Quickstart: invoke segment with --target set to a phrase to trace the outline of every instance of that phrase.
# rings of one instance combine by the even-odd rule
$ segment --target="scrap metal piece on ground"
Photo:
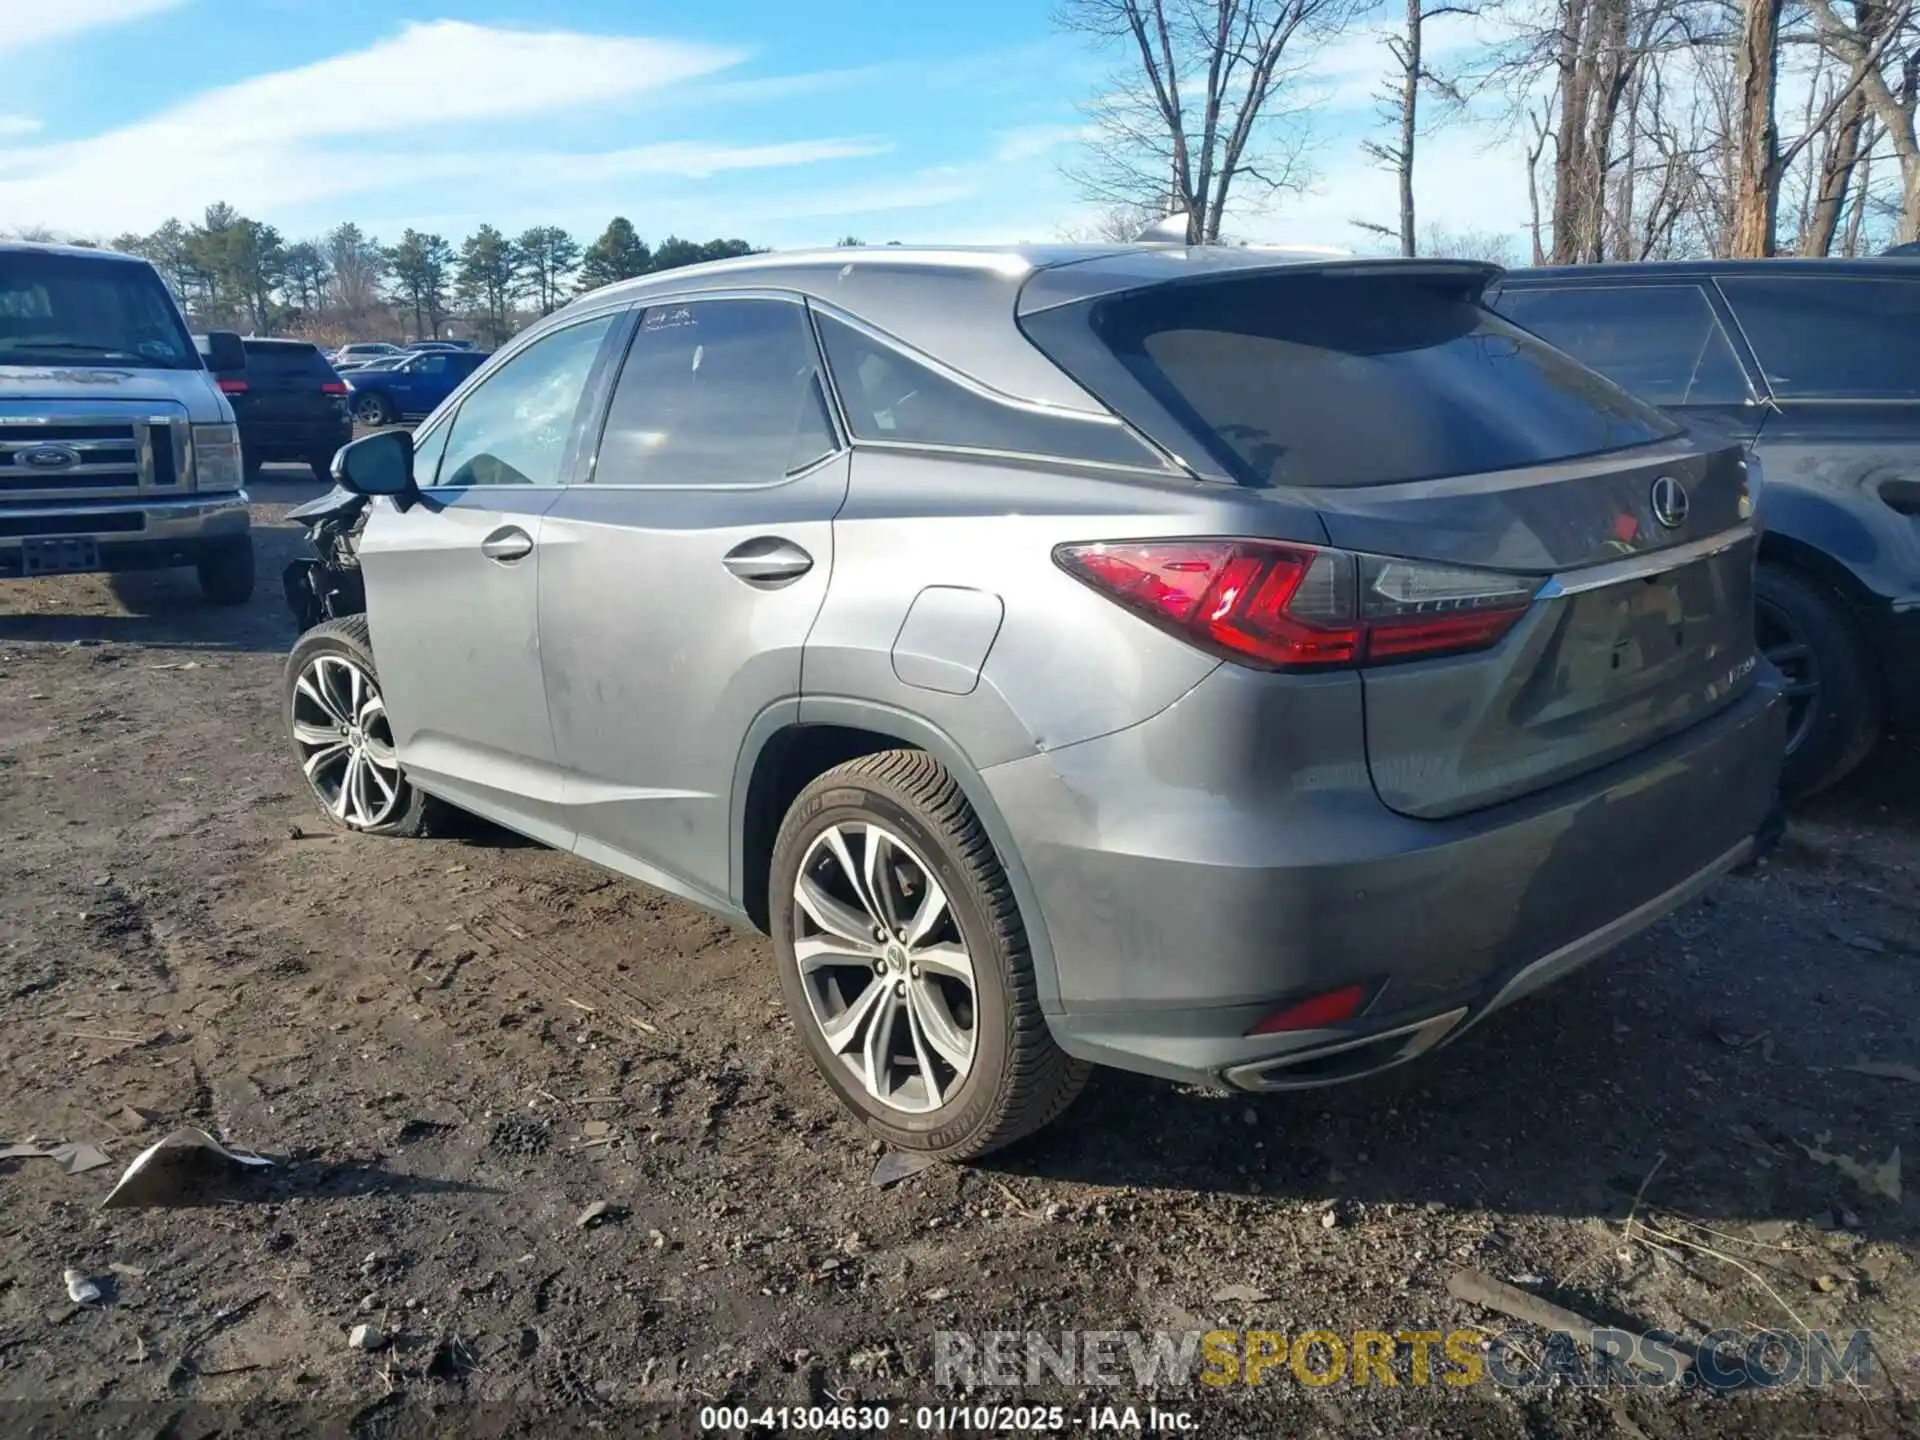
[[[249,1151],[228,1148],[202,1129],[187,1127],[173,1132],[137,1156],[99,1206],[103,1209],[174,1203],[190,1197],[190,1188],[195,1177],[206,1178],[210,1166],[228,1174],[272,1165],[272,1160]]]
[[[887,1188],[916,1174],[937,1163],[934,1157],[925,1152],[906,1150],[889,1150],[876,1164],[870,1178],[871,1185],[876,1188]]]

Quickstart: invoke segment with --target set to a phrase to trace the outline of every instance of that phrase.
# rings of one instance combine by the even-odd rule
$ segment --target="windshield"
[[[30,251],[0,251],[0,365],[43,365],[183,369],[201,369],[201,361],[166,290],[152,268],[138,262]]]

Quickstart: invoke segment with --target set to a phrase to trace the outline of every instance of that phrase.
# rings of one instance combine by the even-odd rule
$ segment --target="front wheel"
[[[998,1149],[1048,1124],[1072,1103],[1092,1070],[1057,1047],[1041,1014],[1024,927],[1001,864],[971,807],[947,771],[923,752],[899,750],[862,757],[821,775],[801,792],[783,821],[773,854],[769,901],[775,953],[787,1006],[809,1052],[830,1087],[873,1133],[894,1145],[959,1161]]]
[[[317,802],[332,823],[349,830],[378,835],[412,837],[426,834],[435,815],[434,801],[409,783],[398,762],[364,615],[323,622],[299,638],[285,667],[283,705],[296,758]]]

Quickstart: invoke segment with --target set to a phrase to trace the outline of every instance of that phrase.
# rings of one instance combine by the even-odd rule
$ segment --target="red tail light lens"
[[[248,393],[250,387],[246,380],[222,378],[217,381],[218,390],[225,395],[239,395]]]
[[[1348,1020],[1360,1013],[1368,999],[1369,987],[1363,984],[1353,984],[1304,999],[1289,1005],[1262,1020],[1246,1032],[1249,1037],[1318,1028]]]
[[[1065,570],[1155,625],[1224,658],[1270,670],[1324,669],[1387,663],[1490,648],[1524,615],[1541,583],[1539,578],[1370,556],[1311,546],[1261,540],[1203,539],[1074,544],[1057,547],[1054,558]]]
[[[322,382],[321,389],[322,394],[334,396],[344,396],[348,394],[348,387],[341,381]]]

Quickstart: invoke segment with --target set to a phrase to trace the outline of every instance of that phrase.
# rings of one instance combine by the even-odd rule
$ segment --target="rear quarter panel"
[[[1078,742],[1137,723],[1170,705],[1220,664],[1216,659],[1152,627],[1069,576],[1051,559],[1054,546],[1067,542],[1163,535],[1247,533],[1246,508],[1189,481],[1099,473],[966,457],[863,449],[855,453],[848,499],[835,524],[835,575],[806,649],[802,710],[822,697],[852,698],[912,713],[950,736],[975,769]],[[968,615],[989,613],[997,600],[1002,617],[981,661],[973,624],[937,627],[969,654],[939,658],[977,666],[979,681],[968,689],[936,678],[955,666],[928,665],[917,628],[905,637],[915,661],[897,663],[895,652],[915,603],[926,590],[948,587],[981,593]],[[1268,526],[1283,516],[1314,522],[1310,513],[1263,505],[1256,508]],[[942,596],[940,609],[951,612],[953,596]]]

